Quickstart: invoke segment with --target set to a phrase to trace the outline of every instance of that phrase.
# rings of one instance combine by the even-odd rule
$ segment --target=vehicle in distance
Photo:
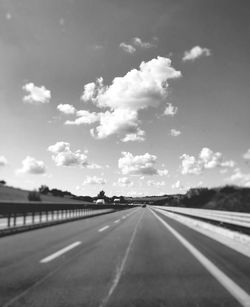
[[[105,204],[105,200],[103,199],[97,199],[96,202],[96,204]]]

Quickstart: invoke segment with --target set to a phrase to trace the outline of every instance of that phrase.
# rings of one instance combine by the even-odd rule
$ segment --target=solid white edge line
[[[98,231],[101,232],[109,228],[111,226],[106,225],[108,226],[105,226],[99,229]]]
[[[239,286],[230,278],[218,268],[207,258],[197,249],[180,234],[173,228],[169,225],[151,209],[150,209],[154,216],[173,234],[189,251],[193,255],[209,272],[235,299],[244,307],[250,307],[250,295]]]
[[[162,209],[154,208],[154,210],[172,219],[177,221],[182,224],[206,236],[213,239],[234,250],[250,258],[250,236],[248,239],[246,236],[239,233],[236,233],[228,229],[226,229],[204,222],[193,219],[190,217],[182,216],[177,213],[170,212]],[[239,237],[242,241],[238,240]]]
[[[73,243],[66,247],[56,252],[45,258],[40,261],[40,263],[47,263],[51,261],[65,253],[74,248],[82,243],[81,241],[76,241],[78,242]]]

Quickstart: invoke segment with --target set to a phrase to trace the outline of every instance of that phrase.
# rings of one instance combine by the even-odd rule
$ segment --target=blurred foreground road
[[[202,306],[250,306],[250,259],[212,239],[205,236],[147,207],[148,208],[134,208],[110,214],[64,224],[5,237],[0,239],[0,306],[6,307],[10,306],[63,307],[78,306],[143,306],[163,307]]]

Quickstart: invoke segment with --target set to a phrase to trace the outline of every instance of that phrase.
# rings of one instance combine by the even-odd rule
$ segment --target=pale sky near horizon
[[[246,0],[139,0],[135,1],[109,0],[48,0],[44,1],[34,0],[7,1],[0,0],[0,179],[6,180],[9,185],[30,189],[38,188],[41,184],[70,191],[79,195],[95,195],[102,189],[109,195],[159,195],[185,192],[190,187],[232,184],[250,186],[250,60],[250,2]]]

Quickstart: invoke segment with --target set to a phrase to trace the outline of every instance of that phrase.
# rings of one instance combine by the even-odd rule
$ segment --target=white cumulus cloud
[[[141,155],[133,156],[131,153],[127,152],[122,152],[122,156],[118,161],[118,166],[121,171],[124,175],[130,174],[135,175],[155,175],[157,174],[157,170],[155,167],[156,162],[157,158],[155,155],[151,155],[147,153],[143,154],[145,155]]]
[[[61,112],[65,114],[75,114],[76,110],[75,107],[69,104],[59,104],[57,107],[57,109]]]
[[[139,130],[138,125],[137,112],[129,109],[121,109],[117,108],[113,112],[107,111],[103,113],[99,113],[100,115],[100,120],[99,125],[95,128],[91,129],[92,136],[98,139],[102,139],[114,134],[124,135],[133,134],[137,135]]]
[[[167,105],[164,112],[164,115],[169,116],[173,116],[177,114],[178,108],[179,107],[174,106],[170,103],[167,103]]]
[[[113,110],[119,108],[137,111],[149,107],[156,107],[162,102],[164,102],[168,94],[167,89],[168,86],[167,81],[170,79],[178,78],[182,75],[180,72],[175,70],[171,65],[171,60],[163,57],[158,57],[147,62],[141,62],[139,70],[133,69],[124,76],[115,78],[110,86],[104,86],[102,78],[97,79],[96,83],[92,83],[85,85],[84,92],[81,98],[85,101],[91,100],[96,106],[104,108],[109,108]]]
[[[237,168],[233,170],[233,174],[227,179],[228,181],[237,183],[246,187],[250,187],[250,173],[243,173],[240,168]]]
[[[189,190],[190,187],[186,186],[183,185],[180,180],[178,180],[173,184],[172,183],[171,188],[179,191],[180,192],[186,191]]]
[[[98,169],[102,169],[103,167],[101,165],[94,163],[90,164],[88,164],[87,167],[89,169],[93,169],[91,170]]]
[[[167,176],[169,172],[167,169],[161,169],[163,170],[158,170],[158,174],[161,176]]]
[[[95,112],[90,112],[86,110],[80,110],[76,112],[76,114],[77,118],[71,121],[72,120],[68,120],[64,123],[67,125],[89,125],[98,121],[99,121],[100,117],[100,114]]]
[[[132,54],[136,52],[136,51],[135,47],[129,44],[127,44],[123,42],[118,46],[122,49],[122,50],[128,53]]]
[[[34,85],[34,83],[28,83],[21,88],[28,93],[23,98],[23,100],[24,102],[34,104],[40,104],[49,103],[51,98],[51,92],[43,86],[39,87]]]
[[[128,134],[120,141],[125,142],[134,141],[143,142],[145,139],[145,132],[139,128],[138,127],[135,133],[132,133]]]
[[[218,166],[222,166],[222,154],[219,152],[214,152],[210,149],[206,147],[201,150],[199,157],[200,162],[204,168],[214,168]]]
[[[164,181],[158,181],[148,180],[147,183],[148,186],[154,186],[161,187],[166,185],[166,182]]]
[[[184,61],[193,61],[202,56],[209,56],[211,55],[211,51],[207,48],[203,48],[199,46],[196,46],[191,49],[192,50],[186,51],[185,50],[184,55],[182,59]]]
[[[155,44],[154,44],[150,42],[142,41],[142,39],[138,37],[134,37],[133,39],[133,43],[135,46],[147,49],[150,48],[155,47]]]
[[[157,157],[148,153],[146,153],[143,155],[137,155],[135,156],[129,152],[122,152],[122,156],[118,161],[118,166],[121,171],[122,175],[151,175],[149,176],[156,175],[160,175],[162,176],[167,174],[167,170],[158,170],[156,167]]]
[[[86,152],[82,154],[81,150],[78,150],[74,152],[70,150],[70,144],[66,142],[57,142],[57,143],[48,147],[48,152],[49,150],[52,154],[52,158],[54,162],[55,162],[57,166],[80,166],[84,167],[88,166],[87,157]]]
[[[124,187],[133,186],[133,182],[127,177],[121,177],[123,178],[118,178],[118,181],[113,184],[115,186]]]
[[[183,187],[180,181],[181,180],[177,180],[174,184],[173,183],[171,187],[173,188],[171,189],[182,189]]]
[[[82,184],[85,185],[89,184],[92,185],[102,185],[106,184],[106,180],[104,178],[95,176],[88,176],[83,182]]]
[[[2,155],[1,157],[0,155],[0,166],[4,166],[7,165],[8,162],[6,158],[4,158],[6,157]]]
[[[243,154],[243,158],[246,160],[250,160],[250,149],[248,149],[246,153]]]
[[[180,135],[181,135],[181,131],[175,129],[171,129],[170,131],[170,135],[174,137],[176,137]]]
[[[17,170],[17,173],[22,173],[39,174],[43,174],[46,172],[46,168],[44,163],[43,161],[39,161],[34,158],[30,156],[27,156],[22,162],[22,168]]]
[[[138,111],[152,107],[157,107],[166,100],[168,93],[168,80],[181,77],[181,72],[174,69],[171,65],[171,60],[163,57],[158,57],[147,62],[141,62],[139,69],[133,69],[124,76],[114,78],[110,86],[105,86],[101,77],[94,83],[89,83],[84,86],[84,91],[81,98],[85,102],[91,102],[99,108],[107,110],[99,114],[99,125],[91,130],[92,135],[97,138],[105,138],[113,134],[121,134],[125,140],[132,139],[136,139],[140,140],[138,132],[140,122],[138,118]],[[127,134],[131,135],[126,139]]]
[[[197,175],[201,173],[202,169],[200,165],[194,156],[191,156],[187,154],[184,154],[180,156],[181,162],[181,170],[182,174],[193,174]]]
[[[197,174],[195,175],[201,174],[201,172],[205,169],[212,169],[217,167],[226,168],[230,168],[234,167],[235,163],[233,160],[225,161],[224,162],[222,154],[219,152],[215,152],[210,149],[206,147],[204,147],[197,158],[193,156],[186,154],[181,155],[180,160],[181,158],[181,170],[182,174]]]
[[[236,165],[235,161],[231,160],[227,160],[229,161],[223,161],[221,164],[222,167],[227,168],[232,168],[236,166]]]

